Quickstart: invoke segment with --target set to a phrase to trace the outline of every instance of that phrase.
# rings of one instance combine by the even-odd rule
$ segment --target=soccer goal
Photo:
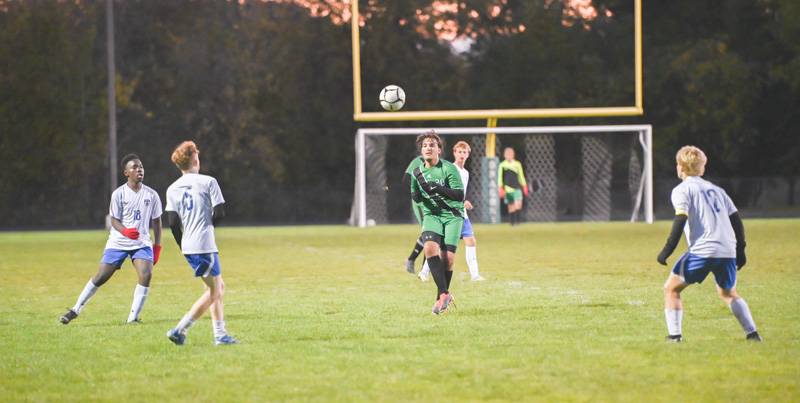
[[[461,140],[469,142],[472,154],[466,164],[470,177],[466,197],[475,207],[468,213],[472,222],[499,223],[504,219],[505,209],[498,195],[497,175],[504,148],[510,147],[515,150],[517,160],[522,162],[529,192],[523,203],[522,219],[529,222],[576,221],[605,221],[620,220],[653,222],[652,125],[609,125],[605,126],[491,127],[433,128],[445,141],[442,158],[452,161],[452,145]],[[430,129],[418,128],[362,128],[357,131],[355,142],[356,167],[354,193],[350,224],[362,227],[383,224],[415,222],[411,206],[408,181],[403,176],[407,165],[417,154],[414,137]]]

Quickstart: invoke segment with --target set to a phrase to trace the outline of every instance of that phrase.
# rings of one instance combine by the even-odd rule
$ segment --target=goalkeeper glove
[[[130,239],[135,240],[139,238],[140,234],[136,228],[126,228],[120,233],[126,237]]]
[[[500,188],[499,186],[498,192],[499,196],[501,199],[505,198],[505,191],[503,186],[501,186]]]
[[[523,193],[525,197],[528,197],[529,193],[529,190],[527,185],[523,187]]]

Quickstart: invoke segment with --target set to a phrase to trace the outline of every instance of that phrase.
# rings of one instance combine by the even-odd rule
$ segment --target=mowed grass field
[[[218,240],[227,293],[225,298],[228,329],[242,342],[235,346],[213,347],[210,320],[204,319],[190,330],[187,345],[178,348],[164,337],[202,291],[166,230],[162,259],[156,268],[141,325],[124,325],[137,276],[129,263],[98,291],[78,319],[66,327],[57,322],[58,316],[73,303],[86,282],[94,273],[107,236],[105,231],[0,233],[0,401],[433,401],[799,401],[800,392],[800,220],[746,220],[749,263],[739,275],[738,289],[748,302],[765,343],[747,343],[734,317],[715,294],[713,277],[685,291],[684,344],[665,343],[662,286],[669,270],[654,261],[670,228],[669,221],[655,224],[601,223],[526,224],[519,227],[476,225],[479,264],[487,282],[469,283],[461,247],[452,288],[458,306],[443,317],[430,315],[436,289],[404,271],[402,265],[418,233],[415,226],[388,226],[360,229],[341,226],[301,227],[219,228]],[[685,247],[683,243],[669,261],[673,263]]]

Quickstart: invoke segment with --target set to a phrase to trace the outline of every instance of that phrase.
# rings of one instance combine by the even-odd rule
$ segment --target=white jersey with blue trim
[[[469,171],[464,168],[459,167],[456,163],[455,165],[460,175],[462,181],[465,200],[466,200],[467,188],[470,176]],[[463,216],[466,220],[468,217],[466,208],[464,208],[463,212]]]
[[[169,186],[167,193],[166,211],[174,211],[179,215],[183,229],[181,248],[183,254],[197,254],[219,252],[215,240],[215,233],[212,219],[214,207],[225,202],[219,186],[215,178],[205,175],[193,173],[186,173]]]
[[[729,258],[736,258],[736,240],[729,216],[738,211],[731,199],[723,189],[699,177],[689,176],[679,185],[674,188],[671,195],[671,200],[677,215],[683,214],[688,216],[685,232],[689,247],[689,253],[702,257]]]
[[[142,183],[140,190],[135,192],[127,183],[119,187],[112,193],[108,215],[120,221],[125,228],[136,228],[140,234],[138,239],[134,240],[126,237],[112,227],[105,248],[121,250],[134,250],[146,247],[152,247],[149,230],[150,230],[151,220],[159,218],[162,213],[162,206],[161,201],[156,191]]]

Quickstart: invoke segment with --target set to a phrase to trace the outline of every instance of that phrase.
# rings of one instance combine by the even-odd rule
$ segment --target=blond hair
[[[683,173],[687,176],[701,176],[704,174],[705,166],[707,162],[707,158],[704,152],[695,146],[688,145],[680,148],[676,155],[676,162]]]
[[[453,146],[453,150],[455,153],[455,150],[460,149],[465,149],[469,152],[472,150],[467,142],[462,140],[463,141],[459,141]]]
[[[194,156],[200,152],[196,144],[192,141],[185,141],[176,147],[172,154],[171,159],[176,166],[183,171],[191,169]]]

